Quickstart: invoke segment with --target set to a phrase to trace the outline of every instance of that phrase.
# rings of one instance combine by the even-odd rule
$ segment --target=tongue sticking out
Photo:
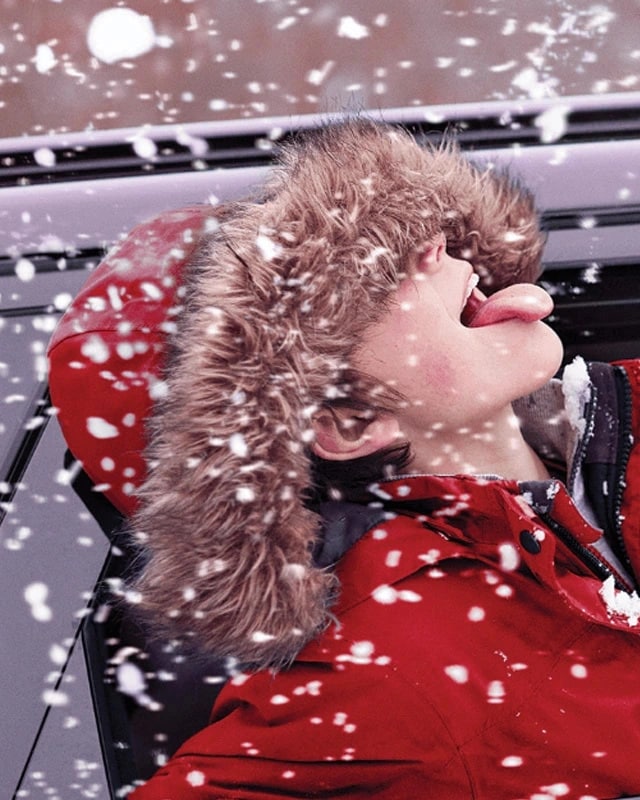
[[[506,287],[487,298],[482,292],[474,288],[462,314],[462,321],[465,326],[472,328],[482,327],[514,319],[526,322],[533,322],[538,321],[549,315],[553,309],[553,302],[548,293],[541,288],[532,284],[521,283]]]

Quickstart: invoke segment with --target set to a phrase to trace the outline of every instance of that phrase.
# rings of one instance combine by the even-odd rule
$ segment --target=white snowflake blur
[[[87,45],[91,53],[101,61],[110,64],[127,59],[136,58],[148,52],[159,43],[151,18],[128,8],[114,7],[99,12],[90,22],[87,33]],[[170,45],[170,40],[165,39],[159,40],[162,46]]]
[[[407,0],[376,8],[367,3],[289,1],[285,3],[245,0],[250,11],[238,16],[232,3],[211,4],[172,0],[139,11],[116,2],[84,4],[75,26],[84,25],[85,40],[75,34],[72,42],[65,17],[74,0],[56,0],[39,11],[47,23],[34,27],[18,8],[7,21],[0,39],[0,53],[8,62],[0,83],[34,85],[30,93],[43,99],[34,109],[16,104],[5,121],[17,126],[19,116],[29,113],[32,119],[16,133],[140,126],[165,123],[178,124],[206,120],[336,111],[344,107],[391,108],[500,99],[540,99],[574,95],[632,91],[640,86],[637,65],[640,49],[624,21],[635,14],[634,0],[581,3],[571,0],[534,4],[518,0],[506,5],[473,3],[451,7],[430,8],[427,26],[424,7]],[[558,119],[540,126],[546,140],[558,130]],[[64,85],[63,94],[48,91],[52,79]],[[60,98],[69,105],[68,114],[58,114]],[[0,108],[15,101],[0,99]],[[247,56],[260,51],[260,60]]]

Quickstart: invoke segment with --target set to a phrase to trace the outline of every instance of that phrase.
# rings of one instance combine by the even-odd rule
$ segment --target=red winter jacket
[[[212,800],[216,798],[403,798],[509,800],[616,798],[640,793],[640,600],[631,593],[630,576],[640,574],[640,446],[632,444],[640,438],[640,363],[628,362],[619,367],[589,366],[591,386],[577,393],[586,402],[585,415],[572,422],[583,435],[576,440],[567,483],[575,495],[589,498],[581,507],[604,530],[617,555],[615,570],[597,545],[601,531],[587,522],[561,480],[531,484],[470,477],[415,476],[382,483],[370,508],[347,503],[331,508],[335,524],[327,532],[357,539],[335,566],[342,587],[332,627],[303,650],[289,670],[236,676],[222,692],[212,712],[212,724],[186,742],[164,768],[130,796],[131,800]],[[379,520],[360,537],[352,531],[377,509]],[[549,415],[543,397],[524,402],[540,416]],[[548,456],[554,455],[550,442],[539,439],[536,446]]]

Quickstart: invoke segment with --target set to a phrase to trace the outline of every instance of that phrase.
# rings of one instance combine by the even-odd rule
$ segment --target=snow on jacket
[[[614,367],[577,361],[566,372],[564,397],[557,381],[517,404],[526,434],[551,463],[570,453],[567,479],[530,483],[466,476],[410,476],[380,483],[369,505],[327,504],[326,551],[335,551],[337,538],[348,548],[334,567],[341,587],[333,625],[304,648],[288,671],[236,675],[222,692],[212,712],[212,724],[186,742],[164,768],[130,796],[132,800],[186,800],[294,798],[475,798],[479,800],[597,800],[640,794],[640,601],[632,590],[640,565],[640,362],[628,361]]]

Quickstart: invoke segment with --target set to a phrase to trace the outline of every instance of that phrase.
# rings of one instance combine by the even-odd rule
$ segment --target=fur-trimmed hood
[[[312,553],[319,522],[303,501],[311,479],[307,448],[312,438],[311,415],[323,404],[350,394],[349,358],[365,327],[384,313],[386,301],[426,244],[444,230],[451,253],[472,261],[488,290],[538,276],[543,241],[530,195],[504,174],[475,168],[451,146],[420,148],[406,132],[357,119],[308,134],[285,149],[260,201],[237,204],[188,266],[174,349],[166,374],[167,392],[150,422],[149,473],[140,493],[140,508],[133,521],[133,537],[143,551],[144,568],[134,584],[141,606],[176,633],[189,636],[206,652],[258,667],[284,665],[328,622],[332,600],[338,588],[331,573],[313,566]]]

